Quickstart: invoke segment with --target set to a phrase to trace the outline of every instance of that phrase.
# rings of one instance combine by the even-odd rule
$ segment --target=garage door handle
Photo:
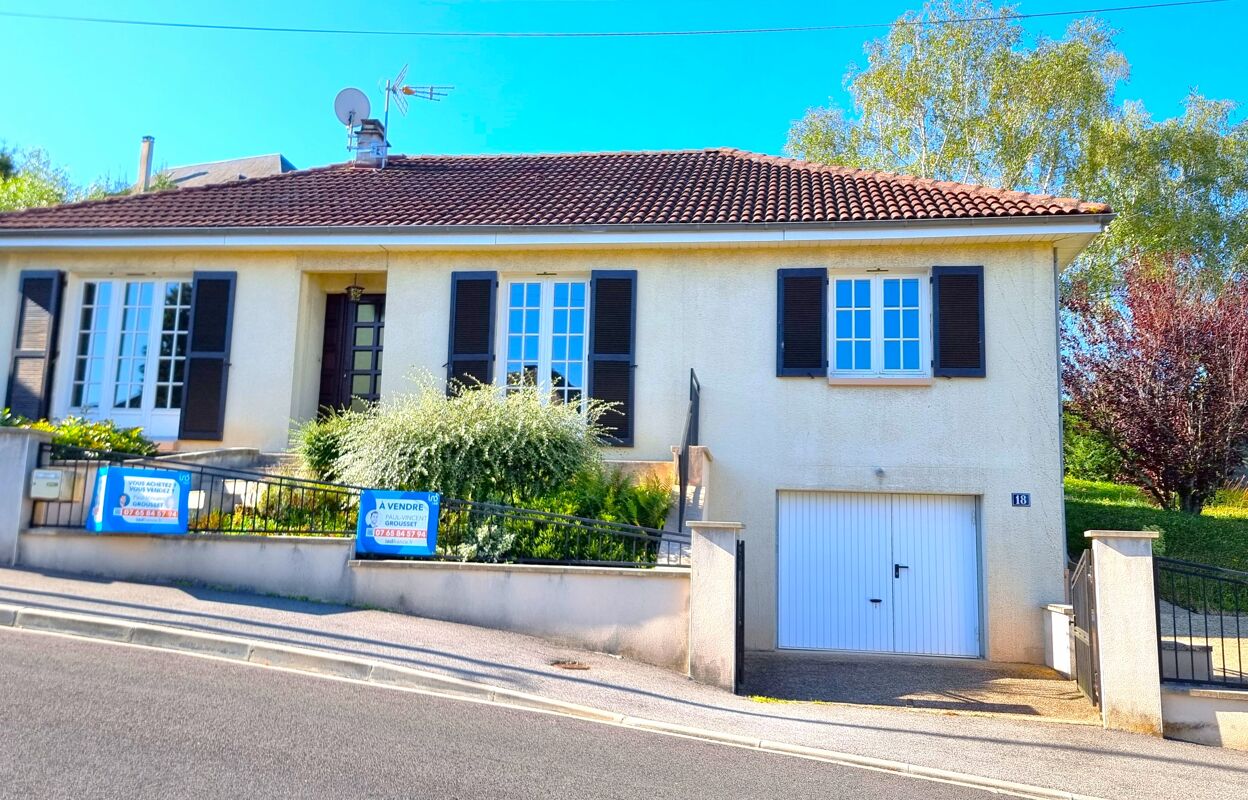
[[[878,604],[882,602],[882,599],[877,598],[873,598],[868,601],[873,604]]]
[[[896,564],[895,562],[894,567],[894,578],[896,579],[900,577],[900,571],[903,569],[909,569],[908,565]]]

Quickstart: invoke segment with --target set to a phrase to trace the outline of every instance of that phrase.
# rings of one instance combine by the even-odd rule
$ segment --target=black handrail
[[[690,396],[683,434],[681,448],[678,456],[679,488],[678,511],[678,531],[684,532],[689,478],[689,454],[690,448],[699,444],[700,383],[693,368],[690,368]]]

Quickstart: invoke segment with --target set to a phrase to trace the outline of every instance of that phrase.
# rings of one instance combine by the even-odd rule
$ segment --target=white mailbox
[[[37,500],[73,500],[74,480],[74,472],[61,469],[36,469],[31,472],[30,497]]]

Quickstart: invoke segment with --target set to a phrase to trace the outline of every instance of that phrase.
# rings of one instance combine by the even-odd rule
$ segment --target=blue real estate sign
[[[356,552],[407,556],[429,556],[434,554],[440,510],[440,497],[438,493],[374,490],[365,490],[361,493],[356,541]]]
[[[86,529],[95,532],[130,532],[182,534],[188,531],[188,497],[190,492],[191,476],[187,471],[127,468],[114,466],[103,466],[98,469],[90,512],[85,523]]]

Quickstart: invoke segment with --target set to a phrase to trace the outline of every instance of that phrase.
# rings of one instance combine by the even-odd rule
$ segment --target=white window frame
[[[495,385],[506,391],[507,379],[509,319],[511,287],[513,283],[540,283],[538,346],[538,388],[544,392],[554,391],[550,379],[553,352],[554,292],[556,283],[583,283],[585,287],[585,313],[584,342],[581,361],[582,370],[580,410],[584,411],[588,397],[589,345],[591,319],[591,275],[586,271],[563,274],[513,273],[500,275],[495,330]]]
[[[65,376],[60,392],[59,416],[74,414],[94,420],[113,420],[122,427],[141,427],[145,435],[156,440],[172,440],[177,439],[181,410],[156,407],[155,398],[159,375],[160,350],[165,304],[164,286],[169,283],[193,283],[190,274],[130,276],[104,275],[82,276],[73,292],[72,327],[68,341],[68,358],[61,374]],[[144,374],[143,393],[139,409],[114,408],[118,360],[125,303],[125,288],[128,283],[153,283],[153,304],[150,308]],[[96,405],[73,405],[74,378],[77,364],[82,305],[88,283],[112,283],[112,291],[107,317],[102,322],[104,368],[99,385],[100,404]],[[95,330],[100,331],[100,322],[95,322]],[[182,404],[187,398],[183,390]]]
[[[931,283],[929,270],[888,270],[877,272],[830,272],[828,286],[828,378],[833,379],[861,379],[871,381],[887,381],[891,379],[928,379],[932,376]],[[884,300],[883,281],[890,278],[919,278],[919,369],[884,369]],[[842,370],[836,367],[837,344],[836,319],[837,308],[836,295],[837,280],[865,280],[871,281],[871,369]]]

